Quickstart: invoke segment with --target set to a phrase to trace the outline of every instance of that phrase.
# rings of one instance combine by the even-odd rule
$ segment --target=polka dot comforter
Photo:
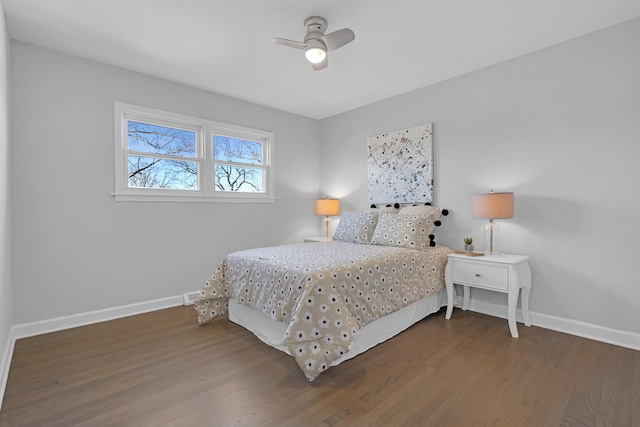
[[[444,271],[450,249],[439,245],[422,250],[394,247],[330,241],[326,242],[297,244],[247,250],[232,253],[221,262],[196,299],[195,304],[199,323],[203,324],[227,314],[227,298],[234,297],[241,304],[257,309],[271,318],[288,325],[283,342],[308,379],[312,381],[348,350],[364,325],[408,305],[421,298],[444,288]]]

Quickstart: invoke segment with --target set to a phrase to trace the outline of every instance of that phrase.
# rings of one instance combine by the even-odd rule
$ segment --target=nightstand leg
[[[518,298],[519,289],[516,288],[515,290],[510,289],[508,295],[508,321],[509,327],[512,337],[517,338],[519,337],[516,320],[516,309]]]
[[[530,320],[528,306],[529,308],[529,303],[530,287],[526,286],[522,288],[521,307],[524,323],[527,326],[531,326],[531,322]]]
[[[454,299],[458,298],[457,297],[454,285],[452,284],[447,284],[446,288],[447,290],[447,308],[446,312],[445,319],[450,319],[451,317],[454,303]]]
[[[463,302],[462,309],[466,311],[468,307],[470,296],[470,287],[468,286],[463,286]]]
[[[451,318],[453,307],[454,302],[454,298],[457,299],[455,287],[452,281],[452,276],[451,263],[448,262],[445,268],[445,283],[447,294],[447,308],[445,316],[447,320]]]

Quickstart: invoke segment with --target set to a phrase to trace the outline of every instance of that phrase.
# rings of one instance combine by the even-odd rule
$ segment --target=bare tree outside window
[[[128,154],[128,186],[138,188],[152,188],[194,190],[198,190],[198,163],[194,161],[183,160],[182,158],[194,158],[196,154],[197,132],[132,121],[128,121],[128,148],[133,154]]]
[[[214,157],[215,163],[214,180],[214,184],[217,191],[245,192],[260,192],[264,191],[263,180],[263,172],[264,156],[262,143],[248,140],[234,138],[218,135],[214,135]]]

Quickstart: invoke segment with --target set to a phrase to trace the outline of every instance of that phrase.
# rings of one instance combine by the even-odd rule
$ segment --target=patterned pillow
[[[429,213],[434,215],[434,221],[439,219],[441,214],[440,208],[428,205],[419,205],[417,206],[405,206],[401,208],[397,213],[401,215],[409,215]]]
[[[434,230],[434,213],[415,214],[411,215],[394,214],[386,212],[382,212],[377,223],[371,242],[372,244],[388,246],[406,247],[412,249],[424,250],[430,247],[430,239],[429,234]]]
[[[345,211],[342,215],[337,229],[334,235],[334,240],[353,243],[368,244],[370,241],[377,223],[379,214],[378,212],[351,212]]]

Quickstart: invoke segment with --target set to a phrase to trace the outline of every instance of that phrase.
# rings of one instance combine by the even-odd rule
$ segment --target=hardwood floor
[[[589,425],[640,426],[640,352],[534,327],[519,325],[520,339],[511,338],[506,320],[455,309],[451,321],[444,320],[444,311],[430,316],[396,337],[322,374],[314,383],[308,383],[292,358],[262,343],[246,330],[223,319],[199,328],[193,307],[179,307],[20,340],[16,344],[0,419],[0,426],[255,426],[371,425],[376,426],[526,426]]]

